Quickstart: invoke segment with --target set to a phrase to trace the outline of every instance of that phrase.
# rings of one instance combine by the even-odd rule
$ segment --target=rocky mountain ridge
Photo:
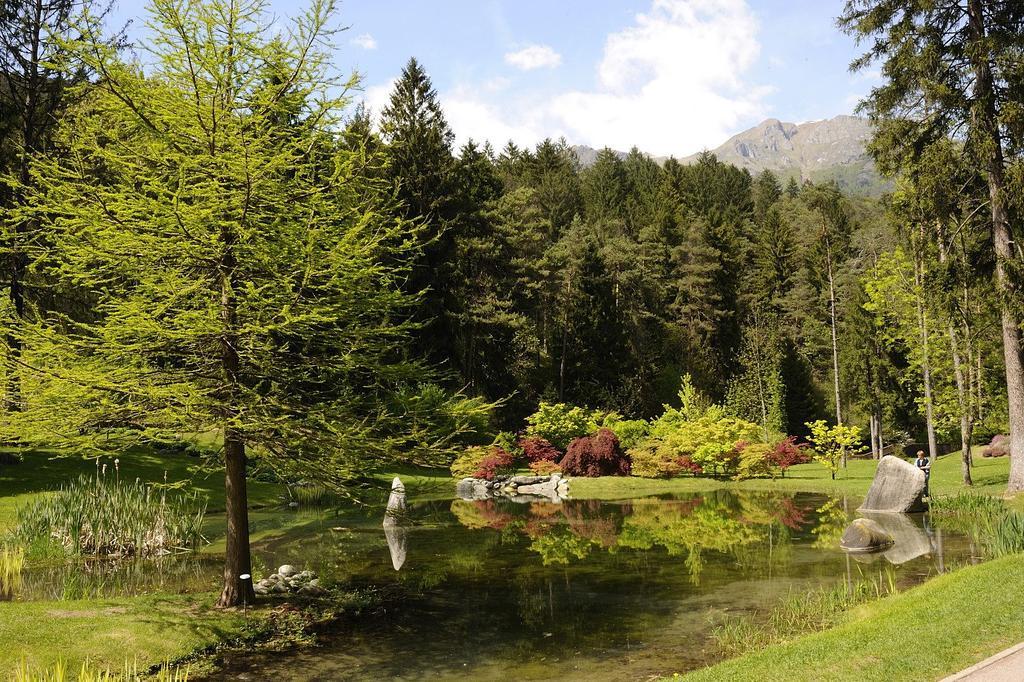
[[[841,115],[828,119],[795,124],[772,118],[733,136],[716,148],[709,149],[719,160],[747,169],[755,175],[763,170],[771,170],[784,181],[793,178],[817,182],[834,180],[845,190],[858,194],[878,195],[890,188],[890,183],[879,175],[866,149],[872,133],[870,122],[860,117]],[[584,168],[594,162],[598,151],[586,146],[575,146],[574,150]],[[682,163],[695,163],[699,153],[678,159]],[[653,157],[661,163],[668,157]],[[622,158],[625,152],[616,152]]]

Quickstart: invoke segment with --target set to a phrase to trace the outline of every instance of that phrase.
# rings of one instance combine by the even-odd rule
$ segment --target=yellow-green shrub
[[[491,453],[492,446],[472,446],[466,448],[454,461],[451,465],[450,469],[454,477],[459,479],[471,477],[480,469],[482,461]]]

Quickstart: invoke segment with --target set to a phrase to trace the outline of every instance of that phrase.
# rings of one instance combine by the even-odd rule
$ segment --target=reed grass
[[[1011,509],[1000,499],[986,496],[971,492],[962,492],[958,494],[939,497],[932,501],[931,509],[932,515],[944,525],[959,531],[972,534],[979,540],[987,556],[993,558],[1024,552],[1024,513]]]
[[[765,618],[752,614],[748,614],[732,617],[714,627],[710,633],[710,639],[722,654],[728,656],[737,656],[775,644],[787,641],[803,634],[824,630],[836,624],[854,606],[888,596],[897,592],[895,574],[890,570],[878,578],[863,578],[849,585],[845,583],[831,587],[793,594],[774,607]]]
[[[11,601],[21,588],[22,580],[22,569],[24,565],[24,551],[20,548],[0,548],[0,601]]]
[[[15,670],[12,678],[13,682],[111,682],[123,680],[135,680],[144,678],[160,682],[187,682],[189,678],[189,668],[173,668],[168,665],[161,666],[160,670],[153,676],[140,672],[136,662],[126,662],[120,671],[114,671],[108,668],[96,668],[87,660],[76,670],[72,670],[66,662],[59,661],[51,666],[42,668],[33,667],[22,661]]]
[[[93,556],[137,556],[142,557],[196,550],[204,540],[201,530],[207,502],[196,494],[188,495],[169,492],[165,488],[144,483],[138,479],[126,482],[104,472],[91,477],[83,475],[51,495],[38,497],[18,510],[14,538],[22,546],[57,545],[69,554]]]
[[[297,503],[301,506],[316,507],[338,507],[352,501],[351,495],[345,495],[322,485],[303,484],[305,485],[292,485],[287,487],[287,501]]]

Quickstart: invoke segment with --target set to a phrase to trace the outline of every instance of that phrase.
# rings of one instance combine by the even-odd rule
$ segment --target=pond
[[[535,679],[625,680],[689,670],[714,661],[717,655],[709,635],[713,626],[732,614],[763,613],[791,593],[864,580],[904,589],[952,567],[977,560],[969,537],[930,527],[923,515],[898,517],[892,529],[899,542],[888,554],[856,560],[838,549],[838,540],[858,501],[819,495],[718,491],[696,495],[652,497],[623,501],[566,500],[561,503],[445,500],[411,504],[404,530],[385,536],[379,509],[313,517],[274,539],[256,544],[255,560],[266,569],[287,562],[316,571],[329,582],[383,589],[390,596],[385,607],[353,624],[339,625],[320,648],[280,654],[237,654],[228,659],[222,679],[328,680]]]

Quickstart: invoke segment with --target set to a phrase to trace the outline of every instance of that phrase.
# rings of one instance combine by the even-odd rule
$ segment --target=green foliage
[[[451,465],[450,468],[453,477],[459,479],[471,477],[479,470],[482,462],[489,454],[492,448],[488,446],[472,446],[467,448],[460,454],[456,458]]]
[[[738,448],[738,459],[734,479],[739,480],[754,478],[770,477],[774,478],[779,469],[771,464],[771,456],[774,451],[774,446],[764,443],[751,443]]]
[[[649,434],[651,425],[645,420],[638,419],[630,420],[623,419],[616,413],[607,414],[598,426],[612,431],[618,439],[621,447],[625,450],[630,450],[636,446]]]
[[[700,474],[701,468],[695,464],[690,456],[685,454],[681,455],[671,444],[663,440],[648,439],[629,449],[632,465],[631,471],[632,475],[646,478],[671,478],[685,473]]]
[[[746,327],[739,357],[740,371],[729,384],[726,401],[731,413],[762,426],[761,440],[767,441],[772,433],[783,432],[786,424],[785,403],[785,386],[782,374],[783,353],[782,340],[778,332],[779,324],[777,316],[761,312],[754,315]]]
[[[749,442],[758,440],[762,431],[758,425],[738,418],[725,416],[715,409],[709,409],[703,416],[691,421],[680,420],[681,414],[670,410],[652,425],[650,441],[646,441],[642,446],[656,448],[662,452],[656,459],[661,461],[670,456],[678,457],[688,456],[706,475],[725,476],[735,475],[738,464],[737,444],[743,441]]]
[[[526,434],[543,438],[560,450],[564,451],[573,439],[589,435],[599,428],[600,412],[581,407],[558,403],[541,402],[536,412],[527,418]]]
[[[53,543],[72,555],[107,556],[151,556],[184,551],[195,551],[205,539],[202,534],[202,525],[207,503],[195,493],[188,495],[164,490],[138,480],[127,482],[105,472],[92,477],[82,476],[51,495],[37,498],[18,510],[18,522],[13,534],[15,540],[25,546]]]
[[[810,439],[814,447],[814,459],[825,465],[829,470],[833,479],[840,468],[843,454],[852,455],[864,450],[860,445],[860,431],[857,427],[842,425],[830,425],[822,419],[806,424],[811,432]]]

